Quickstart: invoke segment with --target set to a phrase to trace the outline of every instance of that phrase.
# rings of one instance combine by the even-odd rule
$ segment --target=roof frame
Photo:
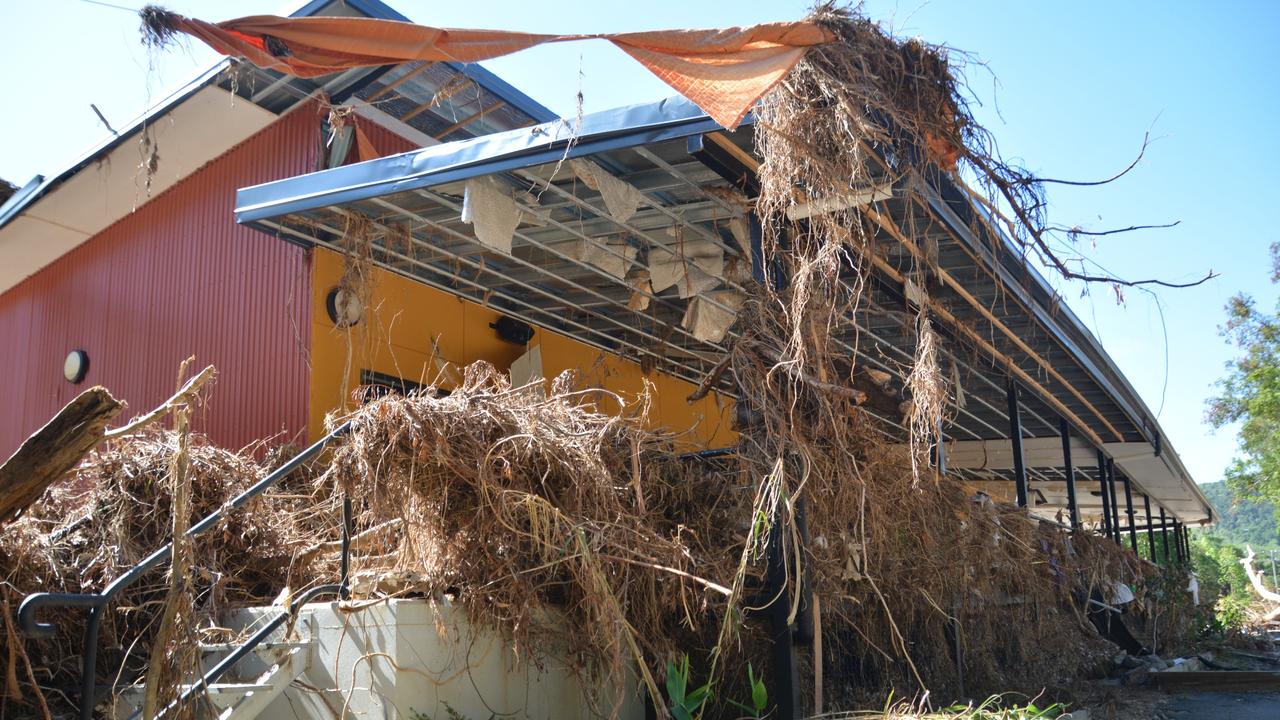
[[[519,311],[537,313],[571,298],[574,310],[593,320],[625,309],[625,281],[557,249],[558,242],[583,242],[609,250],[604,237],[628,236],[652,253],[672,250],[653,230],[668,223],[737,255],[737,249],[707,223],[720,211],[727,221],[734,207],[708,188],[724,186],[721,177],[706,181],[681,140],[713,133],[737,143],[749,142],[751,118],[731,137],[686,101],[678,99],[587,116],[578,130],[562,122],[436,146],[407,154],[241,190],[237,199],[237,220],[279,233],[282,218],[294,218],[293,240],[337,246],[331,239],[313,237],[296,229],[345,207],[376,217],[385,213],[449,235],[451,245],[432,245],[432,250],[494,275],[496,283],[475,286],[526,303]],[[1110,431],[1126,422],[1122,439],[1170,452],[1135,394],[1076,317],[1056,304],[1046,282],[991,224],[971,228],[952,207],[960,190],[945,176],[924,184],[923,203],[896,197],[875,205],[908,228],[920,220],[955,262],[991,277],[994,284],[967,298],[953,291],[947,296],[964,319],[1003,333],[1006,356],[1035,376],[1047,361],[1057,361],[1073,369],[1034,386],[1024,405],[1023,437],[1054,437],[1060,432],[1051,400],[1074,407],[1085,431]],[[558,264],[544,265],[519,257],[479,262],[469,257],[488,257],[456,219],[460,206],[447,188],[479,176],[505,176],[547,195],[550,203],[524,206],[542,221],[542,227],[517,229],[519,247],[539,249]],[[623,347],[647,357],[660,357],[662,369],[698,384],[735,332],[724,343],[672,342],[692,335],[678,325],[678,306],[670,294],[652,293],[650,300],[667,311],[665,349],[659,353],[646,344],[662,333],[637,334],[633,323],[608,321],[609,326],[630,325],[619,334],[576,321],[588,333],[585,342],[614,353]],[[1006,440],[1001,358],[984,358],[987,369],[961,357],[967,351],[982,359],[988,351],[940,321],[939,328],[952,339],[943,355],[980,383],[965,392],[974,405],[958,409],[946,436]],[[848,339],[841,341],[862,360],[902,378],[898,360],[911,360],[914,342],[884,334],[889,326],[908,336],[903,312],[873,312],[885,302],[906,308],[901,285],[914,261],[910,251],[883,259],[883,300],[872,301],[855,320],[856,331],[874,342],[865,347]],[[640,189],[648,205],[638,221],[616,222],[595,198],[547,179],[566,160],[589,157],[620,177],[654,181]],[[1051,494],[1066,479],[1060,466],[1030,467],[1029,476]],[[1001,471],[964,469],[961,474],[974,480],[1005,479]],[[541,297],[544,307],[505,293],[512,286]],[[442,287],[449,288],[459,274],[433,266]],[[890,434],[904,430],[898,420],[875,413]],[[1184,485],[1192,481],[1173,455],[1170,470]],[[996,311],[981,305],[1001,296],[1013,301]],[[1083,482],[1095,482],[1087,463],[1073,472]],[[527,276],[504,274],[503,264],[518,265]],[[984,243],[994,240],[1008,250],[997,256]],[[574,295],[555,297],[552,287],[569,286]],[[898,243],[885,225],[877,240]],[[1212,519],[1212,508],[1203,501],[1199,519]],[[924,182],[919,176],[898,178],[904,186]],[[438,209],[428,213],[414,208],[423,201]],[[596,281],[614,284],[614,291],[601,291]],[[744,292],[748,289],[730,279],[725,285]],[[1181,509],[1183,519],[1195,519],[1196,511]],[[1136,489],[1148,495],[1141,478],[1134,478]],[[408,207],[394,198],[413,198]],[[685,206],[704,215],[684,214]]]

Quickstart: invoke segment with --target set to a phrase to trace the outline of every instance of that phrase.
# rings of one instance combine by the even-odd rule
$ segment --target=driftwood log
[[[117,400],[103,387],[95,386],[83,392],[69,403],[43,427],[28,438],[0,467],[0,526],[15,519],[53,483],[75,467],[105,437],[107,424],[123,410],[124,404]]]
[[[1275,592],[1267,589],[1264,583],[1262,572],[1253,567],[1253,561],[1255,554],[1251,546],[1247,546],[1247,555],[1240,561],[1256,593],[1263,599],[1276,603],[1280,603],[1280,593]]]

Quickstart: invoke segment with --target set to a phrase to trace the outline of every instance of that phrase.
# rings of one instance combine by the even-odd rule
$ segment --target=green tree
[[[1241,351],[1227,366],[1228,375],[1217,383],[1217,395],[1210,400],[1207,419],[1216,427],[1240,422],[1238,455],[1226,472],[1226,479],[1237,498],[1268,498],[1274,503],[1280,500],[1280,301],[1274,313],[1259,309],[1255,299],[1245,294],[1239,294],[1231,299],[1227,307],[1228,318],[1220,332]],[[1280,283],[1280,242],[1271,245],[1273,283]]]
[[[1213,609],[1208,627],[1202,628],[1207,634],[1216,635],[1241,631],[1247,616],[1247,609],[1254,600],[1248,578],[1240,562],[1243,552],[1240,547],[1227,543],[1213,535],[1197,532],[1192,535],[1191,547],[1193,567],[1199,581],[1201,603]]]
[[[1201,491],[1219,512],[1215,524],[1199,532],[1213,535],[1230,544],[1240,547],[1250,545],[1262,554],[1274,548],[1280,548],[1280,530],[1277,526],[1277,510],[1274,504],[1267,500],[1253,500],[1246,498],[1236,498],[1231,488],[1223,481],[1199,485]]]

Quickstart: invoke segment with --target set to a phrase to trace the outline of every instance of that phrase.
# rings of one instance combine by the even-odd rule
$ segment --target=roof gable
[[[122,129],[54,175],[37,176],[0,206],[0,292],[4,292],[145,203],[183,177],[222,154],[302,102],[322,94],[335,104],[356,104],[360,115],[422,145],[549,121],[554,114],[481,67],[446,63],[423,69],[418,64],[356,70],[308,80],[286,77],[223,58],[150,108]],[[342,15],[404,20],[408,18],[378,0],[311,0],[288,13],[293,16]],[[149,179],[139,172],[137,143],[148,126],[157,145],[163,142],[158,169]],[[445,98],[438,97],[448,88],[467,89]]]

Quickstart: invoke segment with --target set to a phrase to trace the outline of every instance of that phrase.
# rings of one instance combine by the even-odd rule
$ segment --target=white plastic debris
[[[1135,596],[1130,587],[1124,583],[1118,582],[1114,584],[1112,595],[1110,602],[1113,605],[1122,605],[1133,601]]]

